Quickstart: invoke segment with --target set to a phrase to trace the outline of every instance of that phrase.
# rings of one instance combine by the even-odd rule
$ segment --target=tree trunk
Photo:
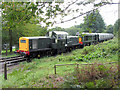
[[[2,51],[0,47],[0,55],[1,55]],[[0,56],[0,57],[1,57],[1,56]]]
[[[0,37],[0,57],[1,59],[2,51],[2,34]],[[0,33],[1,33],[1,32],[0,31]]]
[[[10,39],[9,44],[10,52],[12,52],[12,31],[13,30],[9,29],[9,41]]]

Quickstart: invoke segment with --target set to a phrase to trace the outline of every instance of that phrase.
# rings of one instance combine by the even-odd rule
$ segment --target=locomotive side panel
[[[68,46],[80,45],[79,44],[80,41],[81,43],[81,38],[78,38],[78,36],[68,36],[67,38],[67,42]]]
[[[50,48],[51,40],[50,38],[42,38],[38,39],[38,49]]]
[[[30,52],[34,50],[37,50],[38,48],[38,39],[29,39],[29,48]]]

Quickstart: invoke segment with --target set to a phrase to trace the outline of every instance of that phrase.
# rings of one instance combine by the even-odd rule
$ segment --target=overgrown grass
[[[99,63],[103,63],[117,61],[118,59],[117,55],[118,51],[118,43],[117,39],[113,39],[113,40],[106,41],[106,42],[95,45],[87,46],[82,49],[78,49],[73,51],[72,52],[59,55],[55,56],[48,57],[44,57],[40,59],[35,59],[31,62],[30,63],[24,62],[21,63],[18,68],[13,69],[13,72],[8,74],[8,79],[7,81],[3,80],[3,76],[0,76],[0,80],[1,78],[2,82],[0,82],[1,83],[3,88],[32,88],[30,87],[39,88],[48,88],[63,87],[62,85],[65,83],[64,78],[67,75],[74,72],[74,68],[77,66],[61,66],[57,67],[57,75],[54,75],[54,65],[57,64],[73,64],[80,63],[78,64],[87,63],[95,63],[93,62]],[[83,66],[79,66],[80,68]]]
[[[2,54],[2,57],[11,57],[18,56],[18,55],[12,52],[12,53],[7,54],[7,56],[4,54]]]

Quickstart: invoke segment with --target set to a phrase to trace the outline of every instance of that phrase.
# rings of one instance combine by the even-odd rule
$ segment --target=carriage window
[[[88,36],[85,36],[85,41],[89,40],[88,39]]]
[[[26,40],[21,40],[20,42],[22,43],[26,43]]]
[[[89,40],[92,40],[92,36],[89,36]]]

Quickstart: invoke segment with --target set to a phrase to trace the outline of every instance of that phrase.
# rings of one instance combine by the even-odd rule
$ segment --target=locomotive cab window
[[[26,40],[21,40],[20,42],[22,43],[26,43]]]
[[[58,35],[58,39],[62,39],[62,36],[60,35]]]
[[[59,35],[61,34],[57,35],[57,38],[60,39],[65,39],[66,37],[66,35]]]

